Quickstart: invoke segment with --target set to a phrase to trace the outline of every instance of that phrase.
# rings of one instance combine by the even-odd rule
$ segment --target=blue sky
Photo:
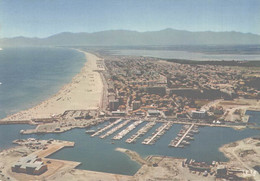
[[[45,37],[62,32],[92,32],[115,29],[123,29],[141,31],[154,31],[169,28],[193,31],[238,31],[240,32],[260,34],[260,0],[0,0],[0,37],[28,36],[29,37]]]

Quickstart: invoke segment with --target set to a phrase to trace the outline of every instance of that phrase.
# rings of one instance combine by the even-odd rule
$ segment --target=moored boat
[[[86,133],[88,134],[92,134],[96,132],[95,130],[87,130]]]

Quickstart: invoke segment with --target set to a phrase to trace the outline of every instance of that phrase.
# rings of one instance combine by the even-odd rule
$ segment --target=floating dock
[[[137,126],[143,122],[144,121],[138,120],[140,121],[136,121],[120,132],[111,139],[116,140],[120,140],[121,139],[127,134],[131,131],[137,127],[135,126]]]
[[[126,143],[135,143],[137,139],[144,135],[146,133],[155,125],[156,125],[156,122],[154,121],[152,122],[150,122],[146,124],[146,125],[136,132],[136,133],[126,140]]]
[[[107,137],[108,136],[109,136],[124,126],[128,124],[131,120],[125,120],[124,122],[115,127],[110,130],[105,134],[98,137],[102,138],[102,139]]]
[[[112,127],[122,121],[122,119],[120,119],[116,120],[115,122],[113,122],[107,126],[106,126],[95,133],[90,136],[93,137],[98,135]]]
[[[143,144],[150,145],[155,143],[157,139],[161,137],[164,133],[165,134],[166,131],[170,129],[173,124],[172,122],[166,122],[168,123],[164,123],[163,125],[156,129],[156,130],[153,134],[153,136],[151,136],[145,139],[142,143]]]

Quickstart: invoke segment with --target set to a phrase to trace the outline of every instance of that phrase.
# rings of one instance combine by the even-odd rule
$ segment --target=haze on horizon
[[[256,0],[220,0],[216,1],[208,0],[200,0],[196,1],[190,0],[133,0],[129,1],[125,0],[120,1],[116,0],[102,0],[98,1],[84,0],[76,0],[72,1],[64,0],[43,0],[39,1],[21,0],[9,0],[7,1],[0,1],[0,38],[7,37],[25,36],[30,37],[45,37],[62,32],[95,32],[114,29],[120,29],[142,31],[155,31],[169,28],[192,31],[234,31],[246,33],[252,33],[260,35],[260,1]]]

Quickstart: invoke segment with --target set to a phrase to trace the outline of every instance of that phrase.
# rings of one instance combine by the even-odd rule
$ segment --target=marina
[[[140,129],[133,135],[124,142],[128,143],[135,143],[137,139],[144,135],[155,125],[156,125],[156,122],[154,121],[152,122],[148,122],[145,126]]]
[[[166,131],[170,129],[173,124],[172,122],[166,122],[168,123],[164,123],[163,125],[156,129],[156,130],[153,134],[153,136],[151,136],[145,139],[142,143],[142,144],[149,145],[154,144],[158,138],[159,138],[164,134],[165,134]]]
[[[76,128],[69,131],[58,134],[41,134],[23,135],[19,134],[19,130],[33,128],[29,125],[0,125],[0,134],[5,135],[5,136],[0,137],[1,141],[1,149],[9,148],[13,146],[12,141],[16,139],[26,139],[32,137],[38,139],[57,139],[75,142],[75,147],[73,148],[63,149],[49,156],[49,158],[80,162],[83,163],[77,167],[80,169],[85,169],[95,171],[100,171],[112,173],[132,175],[136,173],[140,166],[126,157],[121,153],[114,150],[118,147],[120,147],[136,151],[143,157],[146,157],[150,155],[162,155],[183,158],[191,158],[197,160],[211,163],[214,160],[227,161],[227,158],[217,149],[222,145],[228,143],[258,134],[258,130],[248,129],[239,131],[231,128],[211,127],[199,127],[200,134],[194,134],[195,139],[189,147],[185,147],[182,149],[174,149],[168,146],[168,144],[175,135],[181,130],[183,125],[178,124],[174,124],[154,145],[148,146],[140,144],[143,140],[139,137],[140,140],[137,139],[136,144],[128,144],[122,139],[114,142],[116,143],[112,145],[108,139],[101,139],[98,137],[93,137],[85,133],[85,129]],[[162,126],[158,123],[146,132],[144,136],[149,135],[157,129],[157,126]],[[97,130],[102,124],[94,126],[88,129]],[[145,125],[153,122],[146,122]],[[144,127],[139,125],[141,129]],[[257,114],[257,115],[259,119],[259,114]]]
[[[125,129],[120,132],[111,139],[116,140],[120,140],[121,139],[131,131],[137,127],[135,126],[137,126],[143,122],[144,121],[138,120],[140,121],[136,121],[130,125]]]

